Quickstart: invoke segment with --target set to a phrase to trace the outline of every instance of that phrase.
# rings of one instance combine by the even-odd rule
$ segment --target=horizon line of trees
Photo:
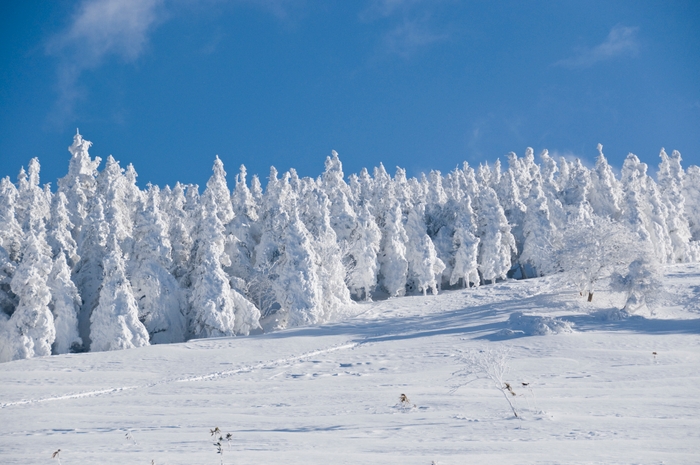
[[[337,152],[326,158],[324,173],[316,179],[299,177],[294,169],[280,175],[272,166],[265,190],[256,174],[249,183],[243,164],[230,191],[222,161],[215,158],[212,175],[201,194],[197,185],[137,188],[134,166],[123,167],[110,155],[99,172],[100,159],[89,156],[90,142],[75,134],[67,176],[59,179],[56,192],[40,184],[38,158],[20,171],[16,184],[7,177],[0,180],[0,361],[71,352],[113,350],[199,338],[240,335],[328,321],[354,301],[483,285],[511,276],[526,278],[568,271],[589,299],[604,268],[627,290],[630,302],[640,302],[658,264],[698,261],[700,257],[700,167],[682,168],[680,152],[661,152],[656,181],[647,173],[648,166],[630,153],[617,179],[600,146],[596,166],[590,170],[578,160],[554,159],[544,150],[537,164],[531,147],[522,158],[510,152],[505,169],[499,160],[474,169],[466,163],[443,176],[438,170],[412,179],[399,167],[393,177],[381,166],[345,177]]]

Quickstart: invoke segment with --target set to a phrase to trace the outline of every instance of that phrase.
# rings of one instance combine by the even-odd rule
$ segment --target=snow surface
[[[119,351],[69,354],[0,363],[0,463],[5,464],[53,464],[52,453],[60,448],[61,464],[328,464],[603,463],[688,464],[700,462],[700,264],[667,266],[661,306],[652,314],[627,317],[614,310],[624,305],[626,296],[599,290],[589,304],[562,275],[521,281],[508,281],[475,289],[443,292],[435,296],[410,296],[351,306],[342,321],[315,327],[303,327],[247,337],[214,338]],[[520,418],[514,417],[503,395],[490,380],[476,375],[460,377],[468,355],[479,357],[479,350],[509,350],[508,371],[503,378],[517,395],[510,397]],[[223,442],[223,456],[217,455],[210,429],[232,434],[231,444]],[[401,393],[411,401],[401,406]]]

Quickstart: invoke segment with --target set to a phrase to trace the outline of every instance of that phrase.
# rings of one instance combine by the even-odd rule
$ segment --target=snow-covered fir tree
[[[77,132],[71,145],[68,150],[71,154],[68,171],[65,177],[58,180],[58,192],[62,192],[66,196],[70,222],[73,224],[73,237],[77,242],[83,219],[88,215],[88,201],[94,196],[97,184],[96,180],[101,159],[99,157],[91,158],[88,151],[92,143],[86,140]]]
[[[16,217],[16,205],[19,194],[15,185],[10,180],[8,176],[0,180],[0,246],[3,247],[10,260],[15,261],[19,258],[23,235],[23,231]]]
[[[110,226],[105,219],[102,201],[100,197],[92,197],[88,215],[85,219],[85,223],[81,229],[78,244],[78,252],[80,259],[73,269],[73,280],[77,287],[82,299],[81,309],[79,315],[79,327],[80,335],[86,348],[90,348],[90,316],[99,302],[100,288],[103,278],[103,262],[106,250],[107,242],[110,232]]]
[[[379,259],[380,265],[380,283],[390,296],[400,296],[405,295],[406,289],[406,283],[408,275],[408,261],[406,257],[406,243],[408,240],[403,224],[401,208],[397,200],[394,199],[393,206],[389,207],[386,211],[383,219],[382,238],[380,245]]]
[[[195,222],[191,212],[186,208],[187,200],[185,194],[185,188],[188,192],[196,190],[196,186],[187,186],[177,183],[168,197],[167,205],[164,206],[164,214],[169,219],[168,224],[168,234],[171,247],[171,266],[170,270],[174,277],[181,283],[181,287],[185,290],[189,288],[188,276],[188,272],[191,268],[191,255],[193,243],[192,234]]]
[[[72,281],[70,269],[65,254],[59,253],[53,264],[47,283],[51,294],[50,308],[54,318],[55,338],[53,345],[53,353],[59,354],[82,351],[84,347],[82,339],[79,335],[78,324],[78,317],[81,305],[81,299],[76,286]]]
[[[425,213],[425,206],[421,203],[412,208],[409,212],[405,228],[407,237],[406,246],[406,253],[408,264],[408,284],[425,295],[429,289],[433,294],[437,294],[442,280],[442,273],[445,268],[445,264],[438,256],[434,245],[427,233],[424,219]]]
[[[18,197],[16,207],[16,216],[18,223],[27,234],[30,230],[44,239],[46,231],[46,224],[50,216],[50,205],[51,199],[47,197],[46,193],[40,186],[39,174],[40,170],[40,165],[37,158],[34,158],[30,161],[27,175],[22,168],[18,181]]]
[[[137,212],[134,234],[134,251],[131,261],[133,269],[130,280],[133,292],[139,307],[139,319],[147,329],[150,343],[183,342],[187,337],[186,307],[180,286],[174,276],[168,271],[172,268],[171,246],[168,234],[168,227],[161,213],[159,189],[152,185],[147,192],[146,204]]]
[[[346,281],[350,291],[357,299],[370,300],[376,285],[379,266],[378,256],[382,234],[374,219],[368,204],[360,206],[360,211],[354,228],[349,237],[345,261],[347,273]]]
[[[688,219],[690,231],[692,236],[691,240],[696,243],[700,240],[700,167],[696,166],[690,166],[686,171],[682,184],[682,192],[685,202],[685,212]]]
[[[99,294],[99,302],[90,315],[90,351],[102,351],[126,349],[149,345],[149,333],[139,318],[139,311],[132,287],[126,275],[125,265],[122,252],[115,234],[110,234],[106,246],[106,254],[103,260],[104,277]]]
[[[280,248],[281,254],[273,285],[277,303],[281,306],[276,318],[276,327],[296,326],[308,324],[314,324],[322,321],[326,313],[323,301],[323,285],[317,273],[319,258],[312,246],[310,234],[294,210],[289,218],[286,212],[282,212],[280,221],[284,226],[283,241]]]
[[[691,246],[691,235],[689,223],[685,209],[685,199],[682,193],[683,179],[685,174],[681,165],[681,154],[677,151],[673,151],[670,158],[662,147],[660,154],[661,160],[657,174],[657,178],[662,201],[666,208],[666,227],[671,240],[673,252],[670,261],[675,263],[693,261],[698,259],[697,248]]]
[[[589,200],[594,213],[600,216],[607,217],[617,220],[620,216],[622,209],[621,204],[623,195],[620,183],[615,177],[612,169],[603,153],[603,145],[599,143],[597,147],[599,154],[596,160],[595,170],[591,173],[592,187],[589,193]]]
[[[522,265],[521,272],[526,278],[528,266],[534,270],[535,274],[541,276],[557,269],[557,261],[552,252],[558,248],[558,232],[551,220],[547,199],[542,189],[539,179],[535,179],[530,190],[530,194],[527,200],[527,209],[524,216],[522,229],[524,238],[522,251],[518,262]]]
[[[197,338],[217,336],[232,336],[236,334],[248,335],[251,330],[258,328],[259,311],[252,303],[231,287],[228,277],[223,268],[230,265],[230,258],[225,252],[225,229],[219,218],[214,190],[207,190],[203,196],[196,230],[192,273],[190,280],[192,288],[190,296],[191,310],[189,320],[190,335]]]
[[[668,214],[667,208],[661,199],[657,185],[647,173],[647,164],[641,162],[637,156],[630,153],[624,162],[621,173],[624,196],[624,211],[623,215],[627,225],[654,249],[658,260],[662,263],[666,263],[673,258],[673,245],[669,235],[666,222]]]
[[[51,211],[47,234],[47,241],[52,250],[52,255],[55,259],[59,255],[64,255],[67,261],[68,266],[72,267],[76,265],[80,258],[77,252],[77,243],[73,238],[71,232],[75,226],[70,221],[67,205],[67,200],[63,192],[58,192],[53,198],[51,206]]]
[[[300,177],[293,168],[281,175],[272,167],[266,188],[241,165],[232,193],[228,187],[223,162],[216,156],[211,176],[201,197],[197,185],[139,189],[134,166],[123,168],[109,155],[103,168],[88,152],[92,143],[75,134],[67,175],[58,180],[56,193],[39,181],[40,162],[33,158],[14,183],[7,177],[0,179],[0,360],[85,350],[107,350],[215,336],[229,336],[323,322],[342,314],[351,301],[433,292],[445,287],[471,287],[512,277],[523,278],[562,272],[583,294],[592,296],[597,281],[608,276],[627,300],[626,312],[652,304],[661,264],[700,260],[700,167],[682,167],[680,153],[661,151],[656,181],[636,155],[629,154],[618,177],[600,147],[594,169],[581,162],[541,153],[538,164],[530,147],[522,158],[509,153],[505,170],[499,161],[473,169],[466,162],[444,176],[436,171],[414,178],[398,167],[393,178],[382,165],[346,177],[339,155],[332,151],[319,178]]]
[[[480,240],[477,236],[477,228],[474,213],[471,204],[471,197],[465,196],[464,200],[459,205],[456,212],[454,232],[452,239],[453,250],[454,250],[452,269],[449,280],[449,284],[453,286],[460,282],[462,283],[463,287],[477,286],[481,283],[478,270],[478,255]]]
[[[502,207],[499,203],[496,193],[491,187],[485,186],[479,191],[478,204],[478,228],[480,241],[479,248],[479,271],[483,280],[492,282],[496,280],[505,278],[511,267],[512,259],[517,250],[514,238]]]
[[[18,304],[12,315],[6,323],[5,338],[1,345],[0,354],[3,361],[51,355],[51,348],[56,336],[53,316],[49,307],[51,300],[51,291],[47,282],[52,263],[49,253],[49,247],[43,239],[30,230],[27,236],[22,252],[22,259],[15,272],[10,283],[12,291],[18,298]]]
[[[109,224],[110,232],[114,234],[122,250],[128,257],[131,253],[133,244],[133,217],[131,211],[135,206],[131,203],[132,199],[129,186],[131,181],[125,176],[124,171],[116,160],[110,155],[107,159],[104,168],[97,177],[97,195],[103,202],[103,209],[105,221]]]
[[[334,231],[338,241],[343,243],[347,242],[352,232],[355,228],[357,214],[351,205],[352,194],[348,185],[345,181],[341,162],[337,152],[333,151],[331,157],[326,157],[325,170],[321,178],[320,187],[328,198],[330,224]]]

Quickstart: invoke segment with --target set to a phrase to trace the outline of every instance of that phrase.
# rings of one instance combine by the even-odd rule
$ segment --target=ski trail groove
[[[93,391],[88,391],[80,393],[49,397],[38,399],[20,400],[22,401],[11,402],[0,404],[0,408],[2,408],[19,405],[23,405],[55,401],[79,398],[95,396],[105,394],[137,389],[144,386],[129,386],[125,387],[111,388]]]
[[[0,409],[14,406],[48,402],[72,399],[95,396],[118,393],[123,391],[147,388],[177,382],[190,382],[211,380],[233,375],[240,373],[249,372],[257,370],[297,361],[310,357],[334,352],[342,350],[352,349],[362,344],[364,342],[353,342],[337,346],[333,346],[328,348],[307,352],[297,356],[287,357],[270,361],[245,366],[232,370],[217,372],[204,375],[181,378],[168,379],[138,386],[129,386],[90,391],[59,396],[55,396],[37,399],[30,399],[4,403],[0,404]]]
[[[237,369],[213,373],[211,374],[191,377],[172,380],[171,382],[185,382],[209,380],[223,377],[244,372],[248,372],[278,365],[298,361],[310,357],[342,350],[355,348],[362,343],[356,342],[319,350],[308,352],[298,356],[289,357],[242,367]]]

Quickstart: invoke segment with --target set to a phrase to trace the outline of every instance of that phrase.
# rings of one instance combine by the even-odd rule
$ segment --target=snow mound
[[[518,335],[527,336],[544,335],[564,333],[571,333],[573,330],[571,323],[558,319],[550,317],[534,315],[526,315],[521,312],[515,312],[511,314],[507,323],[509,327],[500,331],[499,335],[508,336]]]

